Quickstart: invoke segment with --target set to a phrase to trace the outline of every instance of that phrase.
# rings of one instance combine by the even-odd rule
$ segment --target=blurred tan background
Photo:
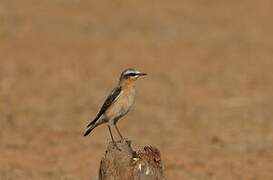
[[[153,145],[160,148],[168,179],[173,180],[220,180],[269,180],[273,179],[273,26],[273,1],[268,0],[214,1],[201,0],[151,1],[144,0],[130,1],[125,0],[107,1],[81,0],[49,0],[45,1],[27,0],[1,0],[0,5],[0,180],[31,179],[64,180],[95,179],[100,161],[110,137],[106,126],[99,127],[87,139],[82,136],[85,126],[95,115],[107,95],[115,84],[121,71],[129,66],[148,73],[148,77],[139,81],[136,103],[133,109],[119,124],[121,131],[136,145]]]

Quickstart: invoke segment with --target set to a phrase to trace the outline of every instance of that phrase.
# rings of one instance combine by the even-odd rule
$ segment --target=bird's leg
[[[115,142],[112,134],[110,125],[108,125],[108,127],[112,141],[112,142],[117,149],[120,150],[122,150],[117,146],[116,142]]]
[[[123,139],[124,141],[124,138],[118,128],[116,124],[114,124],[115,128],[119,135],[122,141]]]
[[[111,128],[108,124],[108,127],[110,134],[112,142],[115,144],[115,143],[111,130]]]

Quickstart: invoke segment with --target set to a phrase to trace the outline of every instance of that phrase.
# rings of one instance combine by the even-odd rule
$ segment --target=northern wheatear
[[[95,128],[100,125],[104,123],[108,123],[108,127],[111,137],[112,141],[115,142],[111,131],[111,127],[114,126],[119,135],[121,139],[124,139],[118,128],[116,124],[119,119],[128,113],[134,102],[136,89],[135,88],[135,83],[138,78],[138,77],[142,76],[147,75],[146,73],[142,73],[134,69],[126,69],[121,73],[119,81],[117,85],[112,91],[111,93],[106,99],[100,110],[94,120],[92,121],[88,124],[86,132],[85,131],[84,136],[86,136]]]

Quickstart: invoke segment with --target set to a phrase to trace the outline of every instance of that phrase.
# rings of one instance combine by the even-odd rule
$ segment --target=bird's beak
[[[148,74],[144,73],[138,73],[138,76],[146,76]]]

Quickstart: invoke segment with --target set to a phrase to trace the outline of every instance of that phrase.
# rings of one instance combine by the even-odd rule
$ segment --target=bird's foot
[[[131,145],[131,140],[127,139],[129,138],[124,138],[123,141],[124,142],[128,144],[129,145]]]
[[[118,150],[120,151],[122,150],[118,147],[117,142],[119,141],[112,141],[113,147],[114,147]]]
[[[131,144],[131,140],[130,140],[127,138],[122,138],[118,141],[115,142],[121,143],[126,142],[124,143]]]

